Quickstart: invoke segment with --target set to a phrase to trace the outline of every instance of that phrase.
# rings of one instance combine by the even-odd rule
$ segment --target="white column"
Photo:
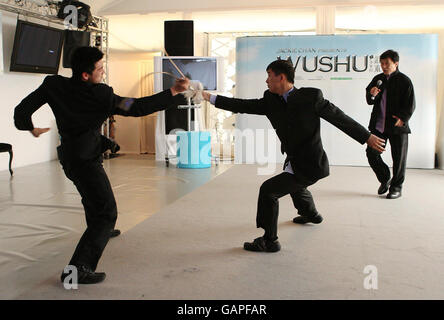
[[[335,6],[318,6],[320,7],[316,7],[316,34],[321,35],[331,35],[335,34]]]

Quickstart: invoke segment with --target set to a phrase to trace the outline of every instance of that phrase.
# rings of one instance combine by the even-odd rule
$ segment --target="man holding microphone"
[[[405,174],[408,144],[408,134],[412,132],[409,127],[408,122],[412,115],[415,108],[415,98],[413,85],[409,77],[399,71],[398,67],[399,63],[399,54],[395,51],[391,50],[387,50],[380,57],[380,64],[383,72],[374,77],[366,89],[366,99],[368,104],[373,106],[369,127],[371,133],[385,140],[390,142],[393,162],[393,177],[390,179],[390,171],[388,166],[384,162],[381,157],[381,153],[374,149],[367,147],[366,152],[369,163],[376,175],[378,180],[381,184],[378,190],[378,194],[383,194],[389,191],[386,198],[389,199],[395,199],[401,197],[402,185],[405,179]]]

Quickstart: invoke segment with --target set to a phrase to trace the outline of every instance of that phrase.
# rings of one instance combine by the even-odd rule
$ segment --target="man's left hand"
[[[394,115],[392,117],[398,120],[396,121],[395,126],[396,127],[400,127],[404,126],[404,122],[398,117]]]

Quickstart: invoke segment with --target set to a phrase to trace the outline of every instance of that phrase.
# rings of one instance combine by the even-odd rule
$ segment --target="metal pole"
[[[191,108],[188,108],[187,111],[187,120],[188,118],[187,125],[187,131],[191,131]]]
[[[191,103],[191,98],[188,98],[188,107],[187,111],[188,127],[188,131],[191,131],[192,130],[191,127],[191,113],[193,106]],[[193,129],[194,132],[194,127]]]

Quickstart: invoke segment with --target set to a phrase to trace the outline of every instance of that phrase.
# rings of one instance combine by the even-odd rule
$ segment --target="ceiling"
[[[366,30],[376,32],[399,30],[407,32],[414,30],[426,32],[444,29],[444,0],[423,0],[419,1],[401,0],[343,0],[339,1],[317,0],[222,0],[188,0],[187,2],[176,0],[161,1],[157,0],[83,0],[83,2],[90,4],[93,14],[109,17],[110,25],[110,46],[113,50],[137,52],[158,52],[163,46],[164,20],[194,20],[194,33],[199,34],[206,32],[246,32],[269,31],[312,31],[316,29],[316,6],[336,6],[336,13],[335,22],[337,30]],[[204,47],[203,43],[198,43],[202,37],[195,37],[195,47]]]
[[[312,0],[276,0],[272,1],[268,0],[226,0],[222,1],[218,0],[209,0],[205,1],[199,0],[171,0],[167,1],[149,0],[83,0],[90,5],[94,14],[108,16],[112,15],[135,14],[143,14],[159,12],[180,12],[213,11],[247,10],[254,9],[279,8],[313,7],[318,6],[354,6],[377,5],[386,5],[390,6],[397,5],[442,5],[444,0],[423,0],[419,1],[405,0]]]

